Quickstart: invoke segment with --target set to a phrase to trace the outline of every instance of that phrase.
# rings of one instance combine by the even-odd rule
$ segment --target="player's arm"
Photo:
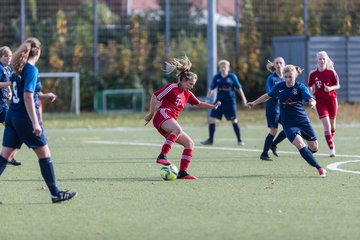
[[[240,96],[242,100],[243,106],[246,106],[247,104],[247,100],[245,95],[241,87],[240,89],[236,89],[236,90]]]
[[[34,98],[34,93],[32,92],[26,92],[28,91],[24,92],[24,101],[27,112],[30,119],[32,123],[33,127],[33,132],[36,136],[40,136],[42,130],[39,124],[37,116],[36,117]]]
[[[12,92],[11,85],[7,87],[8,89],[8,98],[7,96],[8,100],[11,100],[12,96]]]
[[[0,89],[6,88],[11,86],[11,81],[8,81],[4,82],[0,82]]]
[[[54,102],[56,100],[57,96],[53,93],[52,92],[48,93],[39,92],[39,98],[42,100],[47,100],[51,102]]]
[[[218,100],[215,104],[211,104],[206,102],[201,102],[197,105],[199,108],[212,109],[217,109],[221,104],[220,100],[219,102]]]
[[[156,106],[158,102],[157,97],[153,94],[152,94],[150,102],[149,111],[149,112],[144,118],[144,119],[147,124],[152,118],[156,110]]]
[[[209,103],[211,102],[211,96],[213,95],[214,91],[214,89],[209,88],[206,96],[205,101]]]
[[[265,102],[271,98],[266,92],[265,94],[264,94],[254,101],[252,102],[248,102],[246,106],[250,108],[251,108],[261,103]]]

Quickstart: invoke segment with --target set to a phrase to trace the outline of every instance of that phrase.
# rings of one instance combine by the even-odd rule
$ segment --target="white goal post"
[[[39,73],[39,77],[42,78],[69,78],[72,80],[71,107],[71,112],[75,113],[76,115],[80,115],[80,74],[77,72],[46,72],[44,73]]]

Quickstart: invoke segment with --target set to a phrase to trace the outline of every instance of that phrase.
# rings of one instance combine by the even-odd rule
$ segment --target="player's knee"
[[[191,139],[190,139],[184,144],[184,148],[186,149],[190,149],[193,150],[195,145],[194,141]]]

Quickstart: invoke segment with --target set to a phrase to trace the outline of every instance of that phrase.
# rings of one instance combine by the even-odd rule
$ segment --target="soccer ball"
[[[163,180],[169,181],[174,180],[176,179],[178,174],[178,170],[176,166],[173,164],[169,165],[165,165],[161,168],[160,175]]]

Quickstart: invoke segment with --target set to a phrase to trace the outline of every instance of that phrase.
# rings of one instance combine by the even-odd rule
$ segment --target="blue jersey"
[[[284,128],[289,127],[296,126],[303,123],[310,122],[306,112],[304,108],[304,102],[308,102],[313,97],[307,88],[303,83],[295,82],[295,85],[292,87],[287,87],[285,82],[282,82],[275,85],[269,93],[267,93],[270,97],[279,99],[280,109],[280,114],[281,122]]]
[[[224,104],[228,103],[235,104],[236,102],[236,96],[235,89],[239,89],[242,87],[237,77],[234,73],[229,73],[226,77],[222,77],[220,73],[219,73],[214,76],[210,85],[210,89],[214,90],[216,87],[218,91],[217,93],[217,97],[216,101],[221,101],[223,105]]]
[[[284,82],[284,79],[280,77],[274,72],[269,75],[266,82],[266,93],[269,93],[273,87],[277,84],[281,82]],[[276,98],[270,98],[266,103],[266,110],[267,114],[273,114],[275,115],[279,113],[279,106],[278,99]]]
[[[25,105],[24,100],[24,92],[29,92],[34,94],[35,109],[38,110],[39,106],[39,92],[41,91],[42,87],[40,80],[38,76],[38,70],[36,66],[26,63],[23,69],[21,77],[14,73],[11,75],[12,87],[13,94],[12,99],[10,106],[10,110],[12,110],[15,112],[21,112],[27,114]]]
[[[10,77],[12,70],[8,65],[8,67],[4,67],[0,62],[0,82],[6,82],[10,80]],[[0,104],[0,106],[3,106],[7,105],[7,99],[9,94],[8,87],[6,87],[1,89]]]

